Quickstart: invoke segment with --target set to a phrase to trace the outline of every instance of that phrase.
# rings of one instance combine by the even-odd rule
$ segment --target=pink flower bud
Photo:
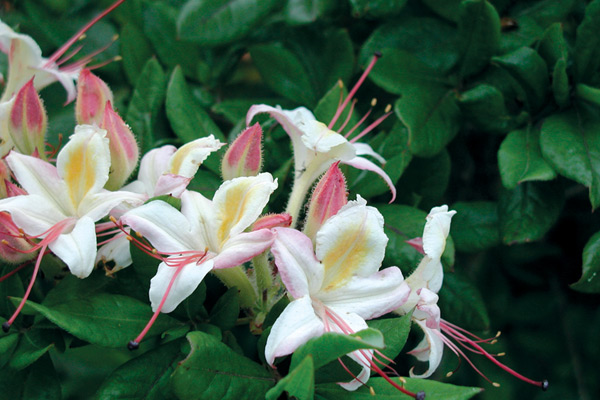
[[[111,165],[109,178],[104,188],[111,190],[117,190],[121,188],[136,167],[139,155],[139,149],[135,138],[128,125],[122,119],[112,108],[111,103],[107,101],[103,114],[103,118],[100,127],[106,130],[109,141],[109,145],[111,157]]]
[[[0,212],[0,260],[11,263],[20,263],[34,257],[34,252],[25,253],[32,248],[33,244],[24,239],[20,230],[13,222],[9,213],[5,212]]]
[[[83,69],[80,74],[78,79],[76,109],[76,119],[78,124],[94,124],[98,125],[102,122],[104,109],[107,102],[113,103],[113,94],[106,84],[98,77],[91,73],[89,69]]]
[[[320,179],[313,192],[310,200],[304,228],[304,233],[309,237],[314,240],[317,232],[327,219],[337,213],[347,202],[347,195],[345,178],[339,167],[339,162],[335,162]]]
[[[224,180],[229,180],[237,177],[246,176],[256,176],[260,171],[262,163],[262,151],[261,147],[262,131],[261,126],[257,123],[250,127],[246,128],[234,141],[229,147],[222,161],[222,175]]]
[[[10,116],[8,126],[9,133],[18,152],[28,155],[38,153],[40,157],[45,157],[44,147],[45,145],[45,136],[47,124],[47,116],[42,101],[34,87],[32,78],[17,92],[10,112]]]
[[[278,214],[271,214],[263,216],[256,220],[252,227],[252,231],[256,231],[262,229],[271,229],[277,227],[289,227],[292,222],[292,218],[290,214],[284,213]]]

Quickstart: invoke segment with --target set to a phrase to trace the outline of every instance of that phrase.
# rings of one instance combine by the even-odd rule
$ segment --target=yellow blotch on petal
[[[97,179],[95,161],[95,155],[92,149],[88,148],[89,141],[85,141],[80,147],[69,149],[68,160],[65,169],[64,179],[69,189],[69,194],[74,206],[77,207],[81,201],[94,185]]]
[[[220,244],[221,244],[228,239],[231,230],[240,220],[243,217],[248,206],[248,200],[252,195],[252,190],[253,186],[251,181],[246,181],[231,186],[226,192],[224,201],[220,209],[218,217],[220,224],[217,235]]]

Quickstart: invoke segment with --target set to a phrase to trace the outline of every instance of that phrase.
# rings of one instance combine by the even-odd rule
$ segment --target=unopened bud
[[[8,127],[9,133],[17,151],[23,154],[32,155],[38,152],[40,157],[45,157],[44,147],[47,122],[47,115],[41,99],[34,87],[33,78],[17,92],[11,109]]]
[[[19,229],[14,223],[9,213],[5,212],[0,212],[0,260],[10,263],[21,263],[34,257],[34,252],[27,253],[34,245],[23,238]]]
[[[107,102],[103,114],[102,122],[100,127],[106,130],[109,141],[109,146],[111,157],[111,165],[109,177],[105,187],[110,190],[117,190],[121,188],[136,167],[139,155],[139,151],[137,142],[133,134],[128,126],[117,113],[113,110],[110,102]]]
[[[262,148],[261,150],[262,130],[260,126],[257,122],[243,131],[233,142],[229,147],[225,155],[222,160],[222,175],[224,180],[230,180],[237,177],[248,176],[256,176],[260,171],[262,164]]]
[[[93,124],[100,125],[103,119],[103,113],[107,102],[113,103],[113,94],[104,81],[91,73],[89,69],[83,69],[79,75],[77,87],[77,97],[75,109],[77,124]]]
[[[344,176],[339,168],[339,162],[335,162],[320,179],[313,192],[310,200],[304,228],[304,233],[314,241],[317,232],[328,218],[336,214],[347,202],[347,197],[346,184]]]
[[[252,227],[252,231],[256,231],[262,229],[271,229],[277,227],[287,227],[291,226],[292,220],[292,216],[286,213],[282,213],[280,214],[271,214],[263,216],[256,220]]]

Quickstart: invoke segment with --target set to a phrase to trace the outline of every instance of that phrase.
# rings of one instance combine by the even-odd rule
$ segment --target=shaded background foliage
[[[338,79],[351,86],[376,50],[385,54],[359,92],[358,115],[366,113],[372,96],[379,100],[373,115],[380,115],[388,102],[395,112],[370,137],[370,144],[388,160],[385,168],[397,185],[399,198],[392,206],[385,185],[363,171],[346,170],[351,198],[358,192],[380,206],[390,240],[385,265],[399,265],[408,275],[420,256],[403,241],[420,235],[426,210],[444,202],[457,210],[444,262],[448,272],[439,299],[444,318],[478,332],[503,331],[498,351],[507,351],[506,362],[529,377],[550,379],[551,389],[544,394],[485,364],[480,367],[503,387],[496,390],[464,366],[450,378],[443,377],[458,364],[448,350],[436,378],[448,383],[485,387],[480,399],[593,399],[600,391],[595,362],[600,356],[599,248],[600,160],[600,1],[566,0],[406,0],[402,1],[368,0],[129,0],[88,32],[83,53],[101,47],[118,35],[116,42],[97,58],[98,63],[120,55],[122,59],[96,71],[114,90],[116,106],[137,135],[143,152],[163,143],[179,144],[210,133],[228,142],[245,126],[244,117],[249,106],[257,103],[314,109],[318,119],[328,120],[339,99]],[[158,334],[168,328],[165,344],[137,357],[123,348],[149,316],[147,290],[154,266],[137,253],[134,266],[108,279],[101,270],[82,282],[64,274],[58,262],[47,256],[43,266],[45,278],[36,284],[32,300],[40,304],[37,317],[21,316],[21,329],[0,338],[0,393],[12,393],[11,398],[41,398],[35,387],[44,387],[46,398],[117,398],[129,389],[139,398],[191,398],[182,388],[189,378],[175,368],[190,350],[182,338],[189,329],[211,333],[226,345],[216,357],[228,351],[257,359],[257,337],[247,335],[244,326],[236,326],[239,309],[235,297],[212,278],[155,329]],[[68,0],[2,1],[2,20],[35,38],[48,55],[110,1]],[[275,173],[281,184],[270,210],[282,211],[290,182],[291,152],[286,133],[264,117],[266,170]],[[59,132],[68,135],[74,127],[73,105],[63,107],[64,95],[56,84],[42,92],[49,115],[50,142],[57,144]],[[209,196],[219,185],[219,157],[213,155],[199,172],[191,187]],[[0,284],[0,312],[5,317],[14,306],[7,296],[19,296],[29,276],[25,272]],[[122,312],[140,319],[118,329],[98,322],[98,318]],[[397,369],[404,375],[415,361],[403,355]],[[322,388],[321,398],[341,396]],[[415,331],[408,341],[419,340]]]

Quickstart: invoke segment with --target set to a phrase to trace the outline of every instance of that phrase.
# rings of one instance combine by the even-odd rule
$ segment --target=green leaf
[[[566,60],[568,57],[568,46],[564,35],[562,23],[554,23],[546,30],[537,47],[538,52],[548,65],[555,65],[558,61],[562,59]]]
[[[429,7],[432,11],[441,16],[453,22],[457,22],[459,19],[459,13],[460,7],[462,0],[422,0],[423,3]]]
[[[327,124],[331,121],[335,114],[339,105],[340,96],[346,97],[348,94],[346,87],[340,87],[339,82],[332,86],[322,98],[318,102],[314,110],[314,115],[317,120]],[[343,125],[351,108],[347,107],[342,112],[333,128],[335,130]],[[359,118],[356,112],[353,112],[345,130],[349,129],[356,125],[359,121]]]
[[[368,328],[350,335],[329,332],[310,340],[305,344],[294,351],[290,367],[290,371],[297,367],[306,357],[312,356],[315,370],[353,351],[361,349],[378,349],[380,350],[384,348],[384,339],[382,333],[377,330]]]
[[[379,330],[383,333],[384,337],[385,348],[380,352],[388,358],[393,360],[398,356],[405,345],[411,328],[411,322],[412,312],[409,313],[399,318],[391,318],[374,320],[368,321],[369,327]]]
[[[444,275],[444,282],[442,288],[439,293],[439,306],[444,312],[444,318],[451,322],[469,330],[488,330],[490,323],[489,317],[484,302],[478,289],[475,285],[456,273],[449,273]]]
[[[577,84],[576,89],[576,96],[580,99],[584,100],[596,106],[600,106],[600,89],[583,84]]]
[[[531,46],[544,35],[544,29],[535,19],[528,15],[512,15],[508,17],[515,25],[515,29],[503,29],[501,37],[500,48],[497,54],[502,54],[510,52],[524,46]]]
[[[201,55],[199,49],[191,44],[183,41],[178,37],[176,25],[177,17],[177,9],[161,2],[145,2],[143,11],[144,27],[144,32],[146,36],[151,42],[159,58],[163,64],[171,68],[179,66],[187,77],[198,77],[198,65],[201,60]]]
[[[0,378],[0,392],[4,398],[14,400],[61,400],[61,388],[60,381],[49,356],[45,355],[27,369],[23,370],[16,370],[8,368],[3,368]]]
[[[491,57],[497,53],[500,43],[500,19],[494,7],[487,0],[465,0],[460,5],[460,9],[458,21],[458,41],[460,48],[461,58],[459,72],[460,76],[465,77],[472,75],[480,71],[487,65]]]
[[[223,330],[230,330],[235,326],[239,313],[240,309],[238,295],[238,288],[232,287],[227,290],[217,301],[211,310],[209,317],[210,324],[211,323],[218,326]]]
[[[584,293],[600,293],[600,232],[598,232],[592,236],[586,244],[583,251],[583,268],[582,275],[579,281],[571,285],[571,288]]]
[[[384,0],[350,0],[352,10],[354,17],[378,17],[387,18],[399,14],[407,3],[407,0],[398,0],[394,1]]]
[[[135,85],[139,76],[139,71],[141,71],[146,62],[152,57],[152,49],[142,31],[133,23],[126,23],[121,30],[120,35],[120,40],[123,68],[130,84]]]
[[[188,333],[187,338],[191,347],[191,352],[183,362],[179,363],[172,375],[171,381],[174,392],[180,400],[206,400],[210,399],[223,400],[244,398],[253,399],[263,399],[266,393],[274,384],[274,380],[268,372],[260,365],[238,354],[227,346],[208,334],[199,331]]]
[[[377,377],[369,380],[367,385],[361,387],[357,390],[350,393],[336,384],[322,384],[316,385],[316,398],[330,400],[372,400],[375,398],[379,399],[392,400],[404,399],[408,397],[399,393],[399,391],[382,378]],[[482,392],[482,388],[458,386],[439,382],[433,380],[412,378],[404,378],[406,381],[405,388],[414,393],[422,391],[425,392],[427,400],[466,400],[472,398]],[[369,391],[372,386],[375,396]]]
[[[600,151],[600,119],[592,112],[588,111],[582,107],[558,114],[552,115],[545,120],[541,128],[540,142],[542,155],[557,172],[586,186],[590,189],[590,200],[594,209],[600,205]]]
[[[458,202],[452,205],[452,210],[458,211],[452,220],[451,233],[457,250],[465,252],[476,252],[483,251],[500,243],[500,239],[498,221],[497,204],[492,202],[477,201],[479,202]]]
[[[574,60],[574,73],[576,81],[580,83],[590,83],[594,75],[600,66],[600,37],[597,30],[600,23],[600,0],[595,0],[587,5],[585,12],[585,16],[582,22],[578,27],[575,45]]]
[[[102,400],[135,399],[160,400],[173,398],[170,394],[169,381],[171,373],[175,370],[177,363],[185,357],[180,351],[182,340],[177,340],[151,350],[123,364],[113,372],[109,376],[98,390],[95,399]]]
[[[166,77],[160,65],[156,59],[152,58],[145,65],[138,79],[127,113],[126,120],[139,141],[141,153],[145,153],[154,148],[156,142],[159,136],[156,130],[156,119],[164,99],[166,86]]]
[[[292,370],[272,388],[266,393],[266,400],[276,400],[285,392],[287,392],[289,397],[293,397],[299,400],[312,400],[314,397],[314,390],[315,382],[313,357],[309,355],[303,359],[301,363]]]
[[[526,181],[551,180],[556,177],[556,173],[544,159],[541,153],[539,139],[540,131],[529,126],[527,128],[511,132],[503,141],[498,152],[498,162],[503,185],[508,189],[513,189],[519,184]]]
[[[284,10],[285,20],[290,25],[300,25],[314,22],[322,18],[335,9],[335,1],[331,0],[288,0]]]
[[[213,46],[226,44],[243,37],[252,31],[281,1],[274,0],[189,0],[181,10],[177,23],[180,38],[205,46]]]
[[[501,235],[504,243],[508,244],[528,242],[541,239],[557,220],[560,215],[564,200],[562,187],[556,182],[525,182],[517,186],[514,190],[505,192],[501,195],[498,209]]]
[[[29,301],[26,302],[26,309],[37,311],[52,322],[81,340],[107,347],[125,347],[129,341],[136,337],[146,324],[152,315],[150,306],[132,298],[120,295],[103,293],[80,298],[75,301],[67,302],[49,308]],[[156,335],[175,325],[176,321],[164,314],[160,314],[148,335]],[[21,299],[12,299],[16,301]]]
[[[21,336],[13,331],[8,334],[0,337],[0,368],[2,368],[11,360],[11,356],[17,345]],[[4,318],[0,318],[0,322],[4,323],[6,321]]]
[[[267,86],[277,93],[285,97],[303,104],[310,105],[316,104],[317,94],[311,84],[310,79],[306,70],[296,55],[290,51],[278,45],[269,44],[267,45],[255,45],[250,48],[250,52],[251,56]]]
[[[510,73],[523,88],[526,95],[526,105],[532,112],[537,110],[545,103],[547,90],[550,84],[548,77],[548,69],[544,60],[536,51],[528,47],[522,47],[512,52],[498,57],[493,57],[493,62],[499,65]]]
[[[552,78],[552,88],[554,97],[556,102],[559,107],[565,107],[569,104],[570,98],[569,78],[567,74],[567,61],[564,59],[559,59],[554,67]]]
[[[19,341],[10,360],[9,365],[11,368],[18,369],[22,369],[27,367],[36,361],[56,345],[54,344],[62,339],[57,330],[38,329],[34,326],[33,328],[26,331],[19,335]]]

